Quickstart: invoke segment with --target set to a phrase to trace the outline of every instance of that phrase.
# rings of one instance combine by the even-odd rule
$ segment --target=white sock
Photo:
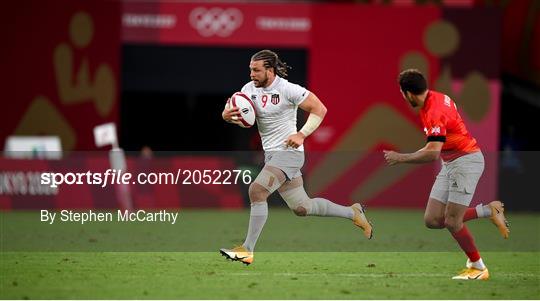
[[[486,269],[486,268],[485,264],[484,264],[482,259],[481,258],[477,261],[473,262],[471,262],[472,267],[476,268],[477,269],[482,270]]]
[[[492,216],[491,215],[491,209],[488,205],[484,205],[480,204],[475,207],[477,214],[478,218],[483,218]]]
[[[268,213],[268,205],[266,201],[262,202],[253,202],[251,205],[250,217],[248,231],[245,241],[243,246],[250,251],[253,252],[255,245],[260,234],[261,233],[267,219]]]
[[[307,215],[318,216],[323,216],[340,217],[345,218],[352,219],[354,215],[354,211],[349,207],[339,205],[332,202],[326,199],[322,198],[314,198],[310,200],[312,205],[308,209]]]

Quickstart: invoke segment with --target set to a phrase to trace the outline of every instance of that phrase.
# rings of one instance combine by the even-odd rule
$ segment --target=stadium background
[[[426,72],[431,86],[454,97],[471,133],[478,139],[488,162],[472,205],[501,197],[513,221],[511,241],[500,240],[489,222],[470,223],[476,239],[498,275],[491,284],[475,288],[481,298],[540,298],[538,253],[540,246],[536,172],[538,166],[537,116],[540,112],[540,22],[538,1],[486,1],[476,0],[420,1],[213,2],[163,1],[22,1],[4,2],[1,31],[5,42],[0,49],[2,94],[0,142],[13,135],[52,135],[61,137],[63,157],[58,160],[0,158],[1,280],[2,298],[85,298],[89,299],[154,298],[267,298],[362,298],[441,298],[447,279],[463,258],[450,238],[424,228],[421,215],[438,164],[385,168],[381,152],[386,147],[412,152],[426,143],[416,114],[401,97],[395,80],[399,71],[412,66]],[[327,197],[347,206],[353,200],[363,200],[376,224],[376,240],[347,245],[354,229],[333,219],[295,218],[287,209],[273,208],[258,247],[263,251],[248,271],[216,262],[215,250],[243,240],[248,216],[247,185],[139,185],[119,186],[65,185],[54,191],[39,185],[39,172],[102,172],[111,166],[108,147],[95,147],[93,127],[110,121],[117,124],[120,145],[127,153],[127,172],[174,172],[178,169],[250,169],[256,173],[261,165],[261,146],[256,128],[244,129],[225,124],[220,117],[225,99],[248,81],[248,60],[256,50],[271,48],[293,67],[289,80],[306,86],[322,99],[329,111],[324,123],[306,143],[307,159],[304,171],[308,193]],[[44,225],[38,221],[39,209],[108,210],[127,207],[154,210],[164,209],[181,210],[181,225]],[[313,294],[298,291],[274,279],[272,275],[310,285]],[[353,272],[364,280],[366,296],[349,287]],[[240,288],[249,272],[268,283],[268,288],[251,281],[248,287]],[[455,286],[453,298],[473,298],[465,287]],[[425,282],[423,266],[443,271]],[[280,251],[305,252],[295,262]],[[269,203],[274,207],[285,207],[277,195]],[[220,16],[204,26],[202,16]],[[442,260],[439,252],[454,252]],[[208,24],[222,25],[213,32]],[[336,291],[318,291],[328,286]],[[263,291],[258,296],[252,286]]]
[[[1,29],[8,42],[2,49],[2,84],[11,88],[4,91],[0,141],[11,135],[58,135],[66,153],[91,152],[51,162],[35,161],[22,163],[3,159],[1,166],[6,171],[70,170],[76,166],[84,171],[107,166],[106,148],[96,148],[92,128],[107,121],[117,123],[120,146],[128,152],[128,170],[184,166],[195,154],[198,167],[251,165],[257,170],[257,159],[244,159],[250,155],[232,155],[231,151],[257,152],[261,148],[256,129],[239,129],[223,123],[219,116],[224,100],[248,81],[247,63],[251,54],[262,48],[274,48],[293,68],[290,79],[311,89],[325,102],[330,112],[321,128],[307,142],[308,159],[305,168],[308,189],[311,193],[329,196],[344,204],[355,198],[367,201],[373,206],[423,207],[430,185],[415,185],[419,182],[430,182],[438,165],[412,166],[395,169],[385,168],[380,152],[384,147],[412,151],[422,145],[424,139],[416,115],[400,97],[395,81],[397,72],[408,67],[419,68],[428,75],[431,86],[452,96],[458,104],[471,132],[479,141],[487,157],[486,170],[477,191],[477,200],[505,199],[510,209],[539,210],[538,202],[530,202],[531,172],[539,166],[532,151],[537,150],[535,117],[538,113],[540,49],[538,10],[536,1],[443,1],[438,5],[415,5],[414,1],[367,1],[363,3],[213,3],[122,1],[18,1],[9,3],[2,16],[12,26]],[[117,204],[115,192],[92,187],[66,187],[53,196],[31,194],[24,188],[33,184],[12,180],[4,172],[4,192],[0,196],[0,208],[115,208]],[[238,207],[247,204],[241,189],[202,187],[132,187],[134,207]],[[153,164],[137,156],[142,149],[154,154]],[[204,14],[214,17],[214,24],[204,23]]]

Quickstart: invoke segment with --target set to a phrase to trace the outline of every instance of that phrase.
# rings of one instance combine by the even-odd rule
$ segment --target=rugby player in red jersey
[[[401,163],[424,163],[442,159],[442,167],[434,182],[425,211],[424,219],[427,227],[433,229],[448,229],[468,258],[465,269],[452,279],[473,280],[485,280],[489,278],[489,272],[482,260],[471,235],[464,223],[472,219],[487,217],[495,224],[504,238],[508,238],[509,233],[508,224],[504,216],[503,204],[499,201],[493,201],[486,205],[480,204],[474,208],[469,208],[477,184],[484,170],[484,157],[476,141],[467,130],[454,102],[447,95],[428,89],[426,79],[418,70],[409,69],[400,73],[398,80],[403,97],[409,102],[412,107],[418,107],[421,121],[427,138],[427,143],[423,148],[413,153],[401,153],[384,150],[384,158],[390,166]]]

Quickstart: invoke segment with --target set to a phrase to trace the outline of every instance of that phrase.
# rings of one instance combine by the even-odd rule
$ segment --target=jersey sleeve
[[[288,101],[295,105],[300,105],[308,96],[310,92],[305,88],[297,84],[295,84],[288,82],[285,88],[286,97]]]
[[[442,142],[446,142],[447,126],[447,118],[442,114],[434,113],[436,114],[427,114],[424,125],[425,129],[424,130],[427,137],[427,142],[435,141]]]

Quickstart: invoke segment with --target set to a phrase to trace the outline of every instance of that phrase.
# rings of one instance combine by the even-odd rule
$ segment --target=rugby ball
[[[238,107],[242,118],[234,117],[241,121],[241,127],[248,128],[252,127],[255,123],[256,119],[256,112],[254,104],[248,96],[240,92],[235,92],[231,97],[228,102],[229,107]]]

